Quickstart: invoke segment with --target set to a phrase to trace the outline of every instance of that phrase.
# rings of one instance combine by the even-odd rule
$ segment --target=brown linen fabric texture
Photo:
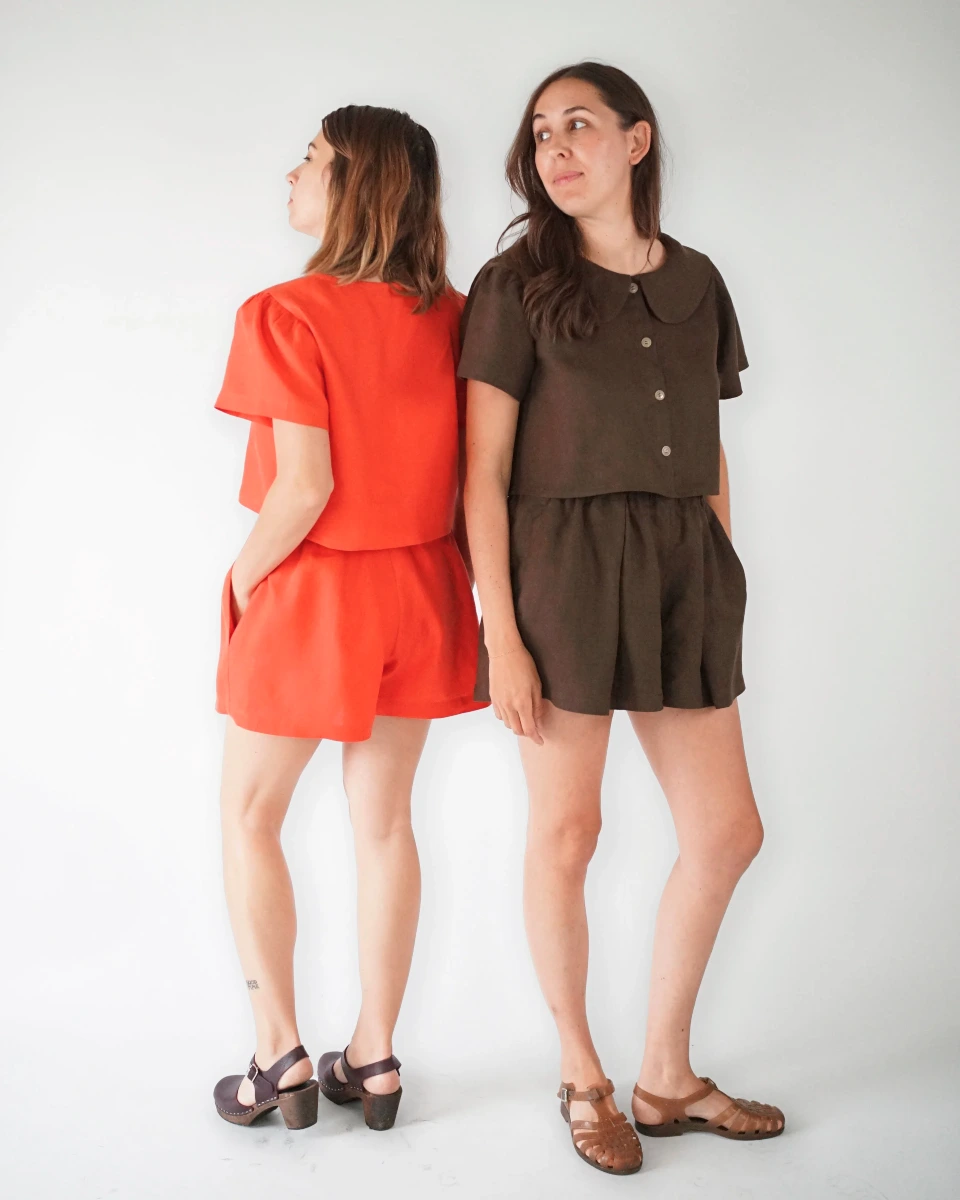
[[[600,325],[593,337],[571,341],[532,336],[522,309],[522,256],[511,248],[484,264],[471,286],[462,318],[462,351],[457,374],[501,388],[520,402],[509,494],[548,497],[591,496],[609,492],[648,491],[675,498],[719,493],[719,399],[741,395],[739,373],[749,366],[737,317],[722,277],[710,258],[661,232],[667,258],[657,270],[630,277],[584,260],[587,281],[599,309]]]
[[[539,670],[545,698],[564,710],[602,715],[619,708],[635,711],[729,706],[744,689],[740,658],[747,582],[741,561],[706,496],[719,492],[719,400],[741,394],[739,374],[748,365],[739,326],[725,283],[709,258],[660,233],[667,255],[660,269],[631,277],[585,261],[586,274],[601,320],[593,337],[568,342],[532,337],[522,307],[524,256],[512,248],[487,263],[473,282],[462,319],[461,377],[488,382],[520,402],[508,500],[511,582],[519,631]],[[489,663],[481,621],[475,700],[489,701]]]
[[[508,501],[510,521],[510,569],[518,630],[539,671],[543,696],[563,710],[602,715],[613,709],[654,712],[662,708],[727,707],[745,688],[741,667],[741,639],[746,600],[746,574],[719,518],[704,497],[671,498],[648,492],[627,492],[580,498],[511,497]],[[475,700],[489,701],[489,662],[481,623]]]

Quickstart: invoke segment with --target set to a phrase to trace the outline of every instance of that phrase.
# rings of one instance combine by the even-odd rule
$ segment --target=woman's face
[[[327,191],[335,152],[320,131],[309,145],[305,159],[286,175],[286,180],[291,186],[291,193],[288,202],[288,215],[291,226],[298,231],[322,239],[324,231],[327,207]]]
[[[631,193],[631,170],[650,149],[651,125],[644,120],[623,131],[618,115],[606,105],[593,85],[574,79],[561,79],[548,86],[536,101],[532,130],[536,148],[536,167],[549,197],[564,213],[575,218],[586,218],[629,205]]]

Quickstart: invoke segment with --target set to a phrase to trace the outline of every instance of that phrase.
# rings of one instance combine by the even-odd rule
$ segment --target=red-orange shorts
[[[375,715],[433,719],[486,707],[473,699],[478,649],[478,621],[466,569],[452,534],[425,544],[378,550],[336,551],[306,539],[256,586],[238,623],[233,620],[231,600],[232,566],[224,580],[221,602],[221,642],[216,684],[216,711],[230,715],[242,728],[275,735],[353,741],[369,738]]]

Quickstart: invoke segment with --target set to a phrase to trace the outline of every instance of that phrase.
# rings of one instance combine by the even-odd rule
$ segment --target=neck
[[[579,218],[578,223],[583,239],[585,257],[606,269],[624,274],[634,275],[657,269],[665,256],[665,249],[657,239],[644,238],[637,232],[631,210],[612,219],[601,216]]]

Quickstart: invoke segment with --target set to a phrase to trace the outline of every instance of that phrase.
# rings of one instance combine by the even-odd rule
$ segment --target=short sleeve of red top
[[[458,428],[463,422],[463,386],[455,377],[459,351],[459,322],[464,298],[454,291],[442,297],[425,313],[415,314],[416,299],[379,282],[344,284],[327,275],[308,275],[271,288],[248,299],[239,310],[217,409],[252,421],[239,498],[246,507],[258,512],[277,472],[272,423],[274,419],[329,429],[334,490],[323,512],[307,537],[335,549],[371,549],[423,543],[445,535],[452,529],[458,477]]]

